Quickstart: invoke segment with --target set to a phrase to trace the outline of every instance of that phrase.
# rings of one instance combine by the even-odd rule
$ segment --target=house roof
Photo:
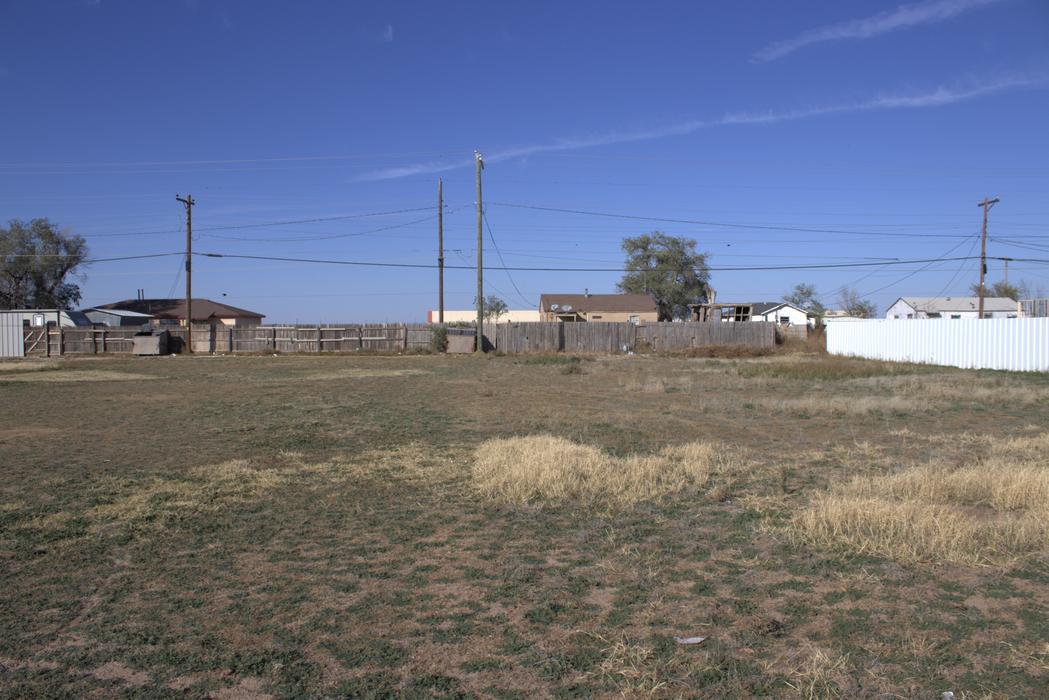
[[[85,314],[96,311],[100,311],[116,317],[125,318],[136,318],[149,319],[153,317],[149,314],[125,310],[97,307],[90,308],[80,310]]]
[[[95,307],[98,311],[130,311],[149,315],[155,318],[165,318],[176,319],[185,317],[185,300],[165,299],[133,299]],[[193,298],[192,303],[193,321],[204,320],[211,318],[230,318],[247,317],[264,318],[263,314],[234,307],[205,299],[199,299]]]
[[[543,311],[550,311],[561,312],[567,305],[570,313],[618,312],[625,313],[658,313],[658,307],[650,295],[644,294],[595,294],[591,295],[577,294],[542,294],[539,307]],[[555,304],[558,308],[552,309]]]
[[[941,313],[969,311],[975,311],[979,309],[979,297],[936,298],[916,297],[901,297],[892,306],[902,301],[916,310],[928,313]],[[1005,312],[1017,310],[1017,302],[1009,298],[984,297],[984,312]]]

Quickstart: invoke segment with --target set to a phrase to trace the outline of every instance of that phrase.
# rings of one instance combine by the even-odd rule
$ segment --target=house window
[[[629,318],[629,322],[636,325],[639,325],[640,321],[640,316],[638,315],[630,315]]]
[[[949,317],[953,320],[956,319],[961,319],[961,315],[959,314],[953,314]]]
[[[32,324],[35,327],[43,327],[45,324],[45,316],[42,314],[34,314]]]
[[[788,325],[790,324],[790,320],[789,316],[780,316],[779,319],[779,323],[782,325]]]
[[[913,314],[907,314],[907,319],[913,319]]]
[[[602,318],[602,316],[600,315],[595,315],[591,317],[593,320],[597,320]]]

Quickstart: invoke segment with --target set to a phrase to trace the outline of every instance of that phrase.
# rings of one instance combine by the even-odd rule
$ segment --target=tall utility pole
[[[984,208],[983,223],[983,228],[981,248],[981,257],[980,278],[979,301],[978,318],[983,319],[984,315],[985,282],[986,264],[986,243],[987,215],[989,208],[999,201],[998,196],[993,200],[986,199],[977,205]]]
[[[439,323],[444,323],[443,275],[444,262],[443,249],[443,184],[441,178],[439,180],[438,203],[439,207],[438,212],[438,243],[439,247],[438,254],[439,284]]]
[[[477,201],[477,323],[476,352],[483,352],[483,276],[482,253],[482,206],[481,173],[483,166],[482,154],[475,151],[476,159]]]
[[[187,218],[187,247],[185,267],[186,273],[186,323],[187,331],[185,352],[192,353],[192,312],[191,314],[192,300],[191,286],[192,282],[192,267],[191,263],[192,249],[192,234],[191,217],[192,207],[195,203],[190,194],[184,199],[176,195],[176,200],[185,203]]]

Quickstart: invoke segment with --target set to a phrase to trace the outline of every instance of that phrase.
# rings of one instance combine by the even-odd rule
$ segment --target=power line
[[[820,233],[877,236],[898,236],[912,238],[914,234],[904,233],[878,232],[866,232],[790,227],[703,221],[683,220],[654,217],[645,217],[630,215],[593,212],[526,205],[522,205],[494,202],[488,202],[493,205],[554,212],[578,214],[592,216],[669,223],[673,223],[719,227],[753,229],[786,231],[793,232]],[[926,234],[927,237],[945,237],[956,238],[958,235],[936,234]]]
[[[711,272],[839,269],[879,266],[930,264],[975,259],[968,257],[924,259],[920,260],[896,260],[892,261],[807,265],[716,267],[709,267]],[[262,260],[319,264],[426,269],[436,269],[436,265],[397,263],[386,263],[289,258],[285,257],[230,254],[196,253],[207,257]],[[609,268],[550,268],[512,267],[506,266],[498,269],[510,271],[551,272],[610,272],[621,273],[627,270],[621,267]],[[1049,263],[1049,259],[1030,259],[1010,258],[1011,261],[1022,262]],[[474,270],[473,266],[451,266],[451,269]]]

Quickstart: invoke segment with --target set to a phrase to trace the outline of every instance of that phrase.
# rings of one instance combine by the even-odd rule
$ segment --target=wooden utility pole
[[[481,173],[483,166],[482,154],[475,151],[476,159],[477,203],[477,319],[476,352],[483,352],[483,307],[484,303],[483,294],[482,236],[482,202]]]
[[[977,205],[984,208],[983,223],[983,228],[981,248],[981,257],[979,299],[978,319],[984,319],[984,313],[985,284],[986,264],[986,243],[987,215],[989,208],[999,201],[997,197],[993,200],[986,199]]]
[[[192,353],[192,268],[191,262],[192,258],[192,232],[191,217],[192,207],[195,203],[190,194],[184,199],[176,195],[176,200],[185,203],[187,215],[187,247],[185,267],[186,273],[186,327],[187,331],[185,352]]]
[[[438,243],[439,247],[438,254],[439,284],[439,323],[444,323],[443,275],[444,262],[443,249],[443,184],[441,179],[439,179],[438,206]]]

